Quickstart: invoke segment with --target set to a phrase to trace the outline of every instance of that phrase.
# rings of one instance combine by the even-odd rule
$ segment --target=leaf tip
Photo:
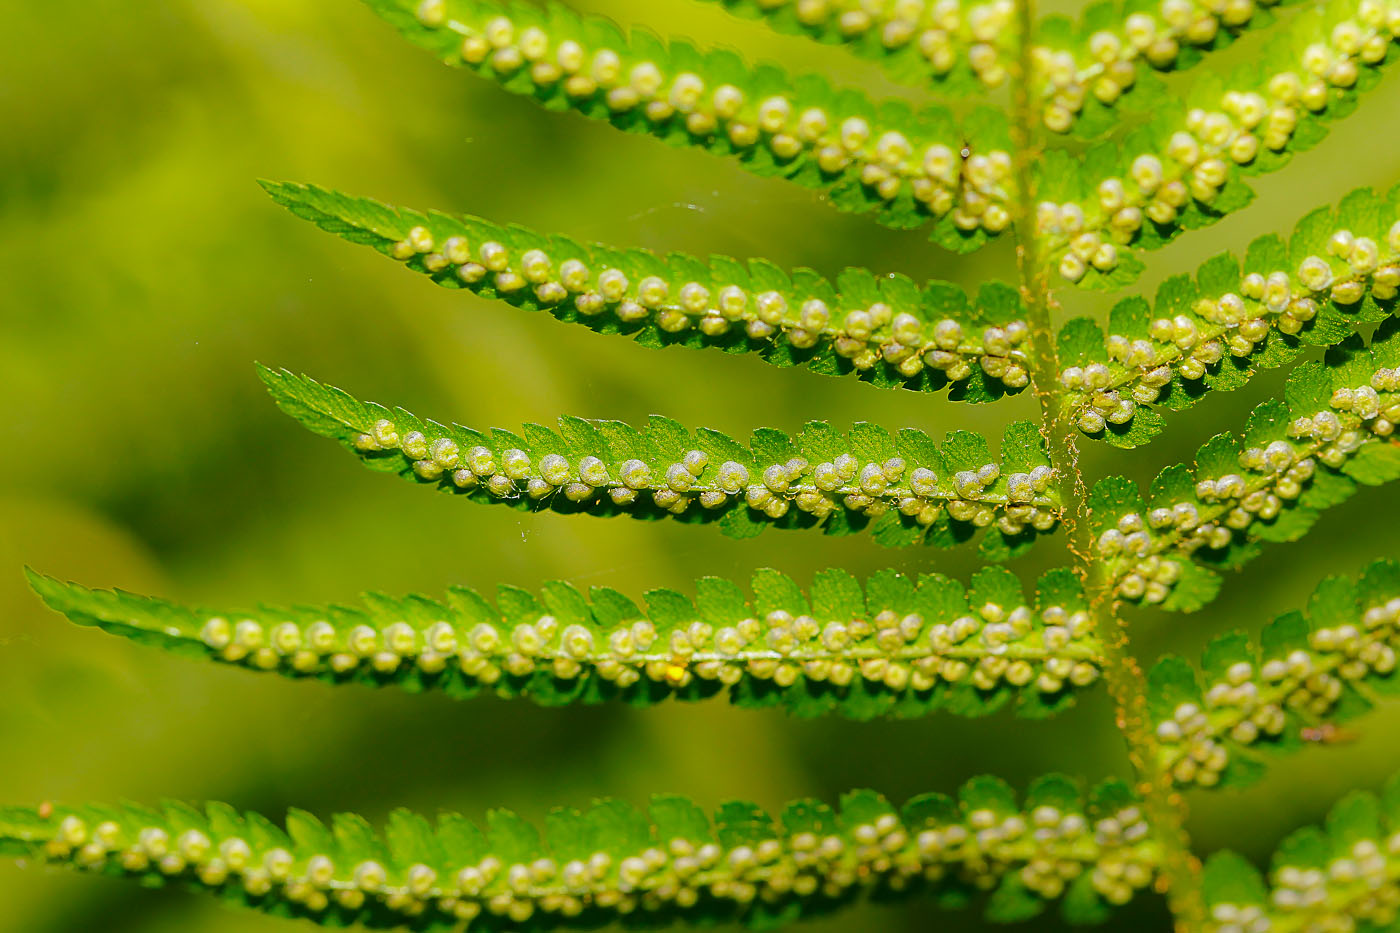
[[[288,381],[298,378],[288,369],[270,367],[258,361],[254,361],[254,366],[258,376],[274,397],[280,399],[288,395]]]
[[[46,574],[41,573],[27,565],[23,568],[29,587],[49,608],[63,613],[63,607],[66,602],[63,597],[70,593],[75,584],[65,583],[57,578]]]

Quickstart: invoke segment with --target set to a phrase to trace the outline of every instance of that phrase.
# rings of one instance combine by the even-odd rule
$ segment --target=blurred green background
[[[1058,768],[1094,779],[1125,769],[1102,691],[1054,721],[813,722],[716,706],[557,710],[301,684],[180,661],[69,624],[42,609],[24,586],[20,567],[202,603],[345,600],[366,589],[438,593],[448,584],[606,584],[630,593],[773,565],[804,580],[822,566],[971,572],[974,552],[882,551],[868,540],[772,533],[739,543],[714,530],[476,509],[364,471],[275,411],[254,377],[252,360],[288,367],[430,416],[505,426],[567,414],[637,419],[653,411],[742,436],[759,424],[794,430],[809,418],[993,431],[1033,410],[1029,398],[981,409],[766,366],[756,360],[681,350],[654,352],[433,286],[285,214],[254,185],[255,177],[311,181],[405,205],[460,210],[617,244],[765,257],[831,274],[848,264],[970,282],[1010,272],[1005,243],[962,259],[824,206],[817,197],[713,159],[542,110],[416,52],[354,0],[61,0],[0,4],[0,397],[6,399],[0,481],[0,801],[216,798],[269,811],[358,809],[376,820],[398,805],[480,814],[505,805],[529,815],[611,794],[642,802],[651,791],[686,792],[708,806],[738,794],[772,807],[789,798],[870,785],[899,800],[989,770],[1017,784]],[[1356,572],[1370,557],[1396,552],[1396,489],[1369,490],[1327,514],[1303,545],[1271,548],[1199,616],[1143,613],[1134,623],[1141,654],[1197,650],[1210,633],[1232,625],[1253,629],[1302,600],[1324,574]],[[1151,256],[1145,286],[1363,186],[1400,182],[1400,82],[1393,73],[1324,144],[1260,183],[1252,208]],[[1374,786],[1400,765],[1397,710],[1364,719],[1360,742],[1298,755],[1248,793],[1196,795],[1192,828],[1202,853],[1228,843],[1257,857],[1351,786]],[[289,922],[234,913],[191,894],[137,890],[117,882],[0,863],[0,931],[281,931]],[[895,93],[871,67],[683,0],[598,0],[588,8]],[[1158,443],[1127,454],[1091,447],[1089,470],[1147,477],[1282,388],[1277,372],[1175,419]],[[944,917],[919,904],[861,909],[808,927],[836,931],[975,927],[974,914]],[[1028,576],[1062,558],[1050,541],[1017,567]],[[1133,924],[1158,924],[1161,907],[1149,896],[1123,915]],[[1106,309],[1107,301],[1067,294],[1067,313]],[[1220,65],[1258,51],[1252,39],[1216,59]]]

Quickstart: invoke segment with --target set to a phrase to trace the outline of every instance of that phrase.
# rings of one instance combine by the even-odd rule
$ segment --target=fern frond
[[[788,275],[762,260],[699,259],[674,253],[664,259],[646,251],[585,247],[569,239],[483,221],[395,208],[310,186],[268,182],[263,185],[279,204],[331,232],[399,259],[444,287],[460,288],[608,333],[623,333],[648,346],[711,346],[731,352],[754,351],[775,365],[803,364],[822,374],[854,374],[877,385],[936,390],[948,387],[952,397],[980,402],[1020,390],[1027,382],[1024,309],[1014,289],[995,283],[984,285],[972,303],[957,286],[933,281],[920,288],[907,278],[847,269],[835,284],[806,269]],[[1240,387],[1257,369],[1291,363],[1303,344],[1332,345],[1350,333],[1354,324],[1380,321],[1394,311],[1400,276],[1400,196],[1399,187],[1386,196],[1359,188],[1334,209],[1320,208],[1300,221],[1288,244],[1272,233],[1250,243],[1242,265],[1228,253],[1211,259],[1191,277],[1175,276],[1159,287],[1152,309],[1140,297],[1122,300],[1109,316],[1108,337],[1092,318],[1074,319],[1059,334],[1062,384],[1076,396],[1080,430],[1118,446],[1138,446],[1161,430],[1161,416],[1149,406],[1183,410],[1211,390]]]
[[[1288,243],[1273,233],[1251,242],[1242,265],[1232,254],[1217,255],[1199,268],[1194,281],[1187,275],[1171,277],[1159,287],[1153,307],[1140,297],[1120,301],[1110,313],[1107,338],[1097,322],[1086,317],[1070,321],[1058,335],[1062,385],[1072,393],[1080,430],[1124,448],[1143,444],[1160,430],[1162,418],[1151,406],[1172,410],[1186,409],[1213,390],[1230,390],[1245,384],[1257,369],[1280,367],[1293,361],[1305,346],[1333,346],[1351,334],[1356,324],[1380,322],[1395,312],[1400,279],[1400,187],[1384,197],[1367,188],[1352,192],[1334,209],[1323,207],[1301,219]]]
[[[1240,34],[1269,26],[1275,19],[1272,10],[1295,0],[1238,3],[1227,5],[1186,0],[1153,4],[1109,1],[1089,4],[1077,24],[1058,14],[1044,19],[1038,26],[1036,58],[1043,100],[1042,123],[1052,131],[1089,139],[1119,127],[1126,115],[1145,112],[1170,100],[1172,95],[1156,74],[1186,70],[1200,62],[1206,53],[1229,46]]]
[[[363,402],[304,376],[259,367],[260,373],[280,408],[315,432],[339,440],[369,467],[483,503],[499,503],[526,510],[656,519],[670,516],[686,522],[717,522],[729,536],[751,537],[770,525],[785,528],[820,528],[826,534],[845,534],[869,528],[878,542],[891,547],[923,543],[952,547],[984,527],[983,554],[1000,559],[1029,548],[1038,534],[1053,530],[1060,520],[1052,473],[1039,431],[1027,421],[1007,426],[999,459],[980,434],[951,431],[940,449],[922,432],[905,428],[895,435],[865,422],[843,435],[821,422],[810,422],[796,438],[760,427],[747,447],[710,428],[692,432],[668,419],[653,415],[643,431],[619,422],[561,418],[557,430],[527,424],[520,435],[497,429],[488,433],[421,420],[406,411]]]
[[[726,579],[699,580],[694,600],[668,589],[648,592],[645,609],[611,588],[594,587],[587,596],[565,583],[548,583],[539,595],[503,585],[494,605],[467,588],[453,588],[445,603],[418,597],[365,596],[363,606],[197,610],[121,591],[94,590],[29,572],[30,584],[51,608],[80,623],[179,654],[338,684],[396,685],[412,690],[435,689],[463,699],[486,690],[506,698],[523,697],[546,705],[617,700],[642,706],[668,699],[701,700],[726,692],[739,707],[781,706],[801,716],[833,713],[861,720],[883,715],[915,716],[941,709],[968,716],[989,714],[1014,697],[1023,716],[1046,716],[1072,703],[1077,690],[1098,681],[1102,654],[1077,578],[1067,569],[1047,572],[1029,600],[1014,573],[993,566],[973,575],[970,590],[940,574],[911,579],[891,570],[876,575],[863,586],[841,569],[819,573],[807,593],[778,571],[760,570],[752,580],[752,599]]]
[[[370,6],[414,42],[455,66],[464,66],[514,92],[531,96],[548,109],[569,110],[680,146],[694,146],[737,159],[748,170],[763,176],[778,176],[827,194],[839,210],[876,213],[881,224],[912,229],[934,218],[933,240],[953,250],[970,251],[1010,226],[1011,214],[1006,205],[1011,184],[1010,130],[1002,111],[982,106],[959,121],[943,106],[915,108],[897,99],[874,103],[861,90],[835,89],[819,74],[792,76],[776,65],[750,66],[730,51],[701,51],[681,40],[662,40],[642,30],[625,33],[611,21],[552,4],[543,9],[517,0],[431,0],[367,0]],[[960,159],[964,146],[976,154]]]
[[[655,925],[739,921],[760,929],[835,909],[867,896],[931,895],[952,906],[995,887],[986,914],[1001,921],[1029,917],[1063,895],[1065,912],[1076,918],[1098,917],[1150,883],[1162,856],[1128,786],[1111,780],[1085,794],[1073,780],[1052,774],[1031,784],[1023,803],[1002,780],[984,776],[967,782],[956,799],[938,793],[915,797],[900,810],[870,790],[845,794],[838,810],[814,799],[791,802],[775,820],[750,802],[726,802],[711,819],[686,797],[655,796],[646,813],[620,801],[601,801],[586,810],[555,808],[541,830],[506,810],[490,811],[483,830],[457,814],[443,813],[433,822],[408,810],[396,810],[381,831],[356,814],[336,814],[328,826],[306,811],[291,810],[283,825],[215,802],[200,808],[170,802],[158,808],[52,805],[0,808],[0,854],[123,877],[151,885],[174,883],[223,896],[235,904],[328,925],[423,930],[476,930],[597,928],[622,917]]]
[[[1285,165],[1294,152],[1308,149],[1325,137],[1324,123],[1352,113],[1361,92],[1374,85],[1400,31],[1400,0],[1334,0],[1330,5],[1303,10],[1259,57],[1266,65],[1249,61],[1223,82],[1209,75],[1194,83],[1183,105],[1162,108],[1150,125],[1080,156],[1054,149],[1040,163],[1038,230],[1046,240],[1046,253],[1065,280],[1093,288],[1114,288],[1132,281],[1144,266],[1135,251],[1159,248],[1183,230],[1206,225],[1248,204],[1254,195],[1242,176],[1273,171]]]
[[[730,53],[701,53],[681,42],[664,43],[640,31],[628,39],[613,24],[553,6],[547,10],[487,0],[447,0],[416,6],[412,0],[367,0],[411,40],[557,109],[574,109],[626,129],[738,157],[750,169],[825,191],[842,210],[876,210],[885,225],[914,228],[935,217],[934,242],[957,251],[971,250],[1009,227],[1013,198],[1009,130],[1004,113],[981,107],[958,126],[948,111],[935,107],[915,112],[901,102],[872,103],[858,92],[833,92],[819,76],[792,79],[773,65],[751,70]],[[1063,278],[1088,287],[1113,288],[1134,280],[1143,264],[1133,251],[1160,247],[1182,230],[1206,224],[1249,203],[1252,193],[1239,176],[1276,169],[1323,136],[1322,122],[1348,114],[1360,92],[1374,83],[1400,27],[1386,4],[1370,0],[1334,0],[1333,7],[1300,13],[1265,54],[1269,73],[1250,62],[1223,82],[1208,78],[1193,85],[1191,107],[1163,108],[1151,125],[1080,158],[1057,149],[1038,165],[1040,204],[1038,227]]]
[[[933,281],[921,287],[907,277],[847,268],[834,283],[807,268],[788,273],[763,260],[738,261],[718,255],[707,260],[676,253],[661,257],[645,250],[584,246],[563,236],[541,234],[518,226],[503,227],[475,217],[415,212],[304,185],[264,182],[273,198],[297,215],[348,240],[369,245],[447,288],[462,288],[530,310],[545,310],[562,321],[584,325],[602,333],[627,335],[647,346],[713,347],[730,352],[751,352],[780,367],[801,364],[827,375],[853,375],[877,385],[935,391],[947,388],[953,398],[985,402],[1022,389],[1029,382],[1024,344],[1029,334],[1022,303],[1014,287],[995,282],[984,284],[974,300],[955,284]]]
[[[1155,72],[1179,71],[1197,63],[1205,52],[1227,46],[1242,32],[1270,24],[1275,3],[1222,5],[1185,0],[1154,6],[1139,3],[1105,2],[1092,5],[1077,24],[1062,16],[1050,16],[1039,25],[1034,56],[1042,124],[1051,131],[1093,137],[1117,125],[1124,110],[1141,112],[1169,98],[1162,82],[1153,78]],[[1001,0],[969,4],[889,0],[713,0],[740,17],[761,19],[775,31],[842,46],[859,57],[875,60],[896,80],[931,87],[944,94],[963,96],[983,94],[1006,84],[1017,56],[1012,4]]]
[[[1395,674],[1396,652],[1400,647],[1400,562],[1390,558],[1370,564],[1357,580],[1339,577],[1326,578],[1313,594],[1306,612],[1294,611],[1277,618],[1263,630],[1258,647],[1240,630],[1217,637],[1206,650],[1199,674],[1178,656],[1161,659],[1149,673],[1148,695],[1162,767],[1181,785],[1238,787],[1260,778],[1267,764],[1259,753],[1295,751],[1308,741],[1326,741],[1335,724],[1366,712],[1373,703],[1400,690],[1400,679]]]
[[[1397,856],[1400,828],[1400,778],[1391,778],[1380,796],[1367,792],[1353,792],[1337,802],[1327,816],[1324,828],[1306,827],[1288,836],[1275,851],[1268,882],[1250,862],[1230,851],[1218,852],[1206,862],[1202,884],[1213,922],[1208,926],[1211,933],[1264,930],[1281,933],[1320,930],[1392,930],[1400,897],[1400,860]]]
[[[739,17],[759,19],[776,32],[807,37],[821,43],[843,46],[854,55],[877,62],[894,80],[933,88],[946,95],[973,96],[1004,85],[1015,54],[1011,4],[999,2],[969,4],[965,9],[958,4],[903,0],[873,3],[863,0],[712,0]]]
[[[1325,363],[1304,364],[1289,378],[1284,399],[1265,402],[1252,412],[1242,439],[1221,433],[1199,449],[1194,470],[1179,464],[1159,473],[1146,500],[1135,484],[1117,477],[1095,485],[1090,498],[1098,553],[1121,598],[1189,612],[1211,599],[1221,583],[1214,569],[1237,568],[1256,554],[1262,542],[1288,542],[1303,536],[1324,509],[1346,500],[1360,484],[1379,484],[1400,478],[1400,442],[1393,434],[1400,417],[1400,319],[1390,318],[1377,330],[1369,348],[1355,335],[1328,352]]]

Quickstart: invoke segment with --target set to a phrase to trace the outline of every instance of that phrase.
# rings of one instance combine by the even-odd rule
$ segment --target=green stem
[[[1167,896],[1178,933],[1194,933],[1204,928],[1206,919],[1199,860],[1192,854],[1185,824],[1186,806],[1168,771],[1160,764],[1148,710],[1142,666],[1132,652],[1127,630],[1114,597],[1114,581],[1098,555],[1089,521],[1088,491],[1080,468],[1074,408],[1059,380],[1060,368],[1052,322],[1048,269],[1036,223],[1036,183],[1034,169],[1038,152],[1038,108],[1032,85],[1035,66],[1032,39],[1037,18],[1036,0],[1017,0],[1017,27],[1020,40],[1013,96],[1018,196],[1014,208],[1018,271],[1031,335],[1030,376],[1041,411],[1041,428],[1056,477],[1062,505],[1062,523],[1101,641],[1105,662],[1104,677],[1116,708],[1116,724],[1123,736],[1149,822],[1163,850],[1159,884]]]

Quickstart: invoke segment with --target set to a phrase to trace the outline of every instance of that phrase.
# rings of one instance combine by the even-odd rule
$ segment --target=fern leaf
[[[1110,313],[1107,338],[1094,320],[1081,317],[1070,322],[1059,333],[1062,384],[1072,392],[1080,430],[1124,448],[1143,443],[1158,431],[1162,420],[1155,409],[1184,410],[1213,390],[1242,387],[1257,370],[1290,364],[1306,346],[1333,346],[1351,334],[1357,324],[1379,322],[1394,313],[1400,278],[1400,190],[1399,186],[1386,197],[1364,188],[1350,193],[1335,210],[1324,207],[1308,214],[1297,226],[1288,244],[1272,233],[1251,242],[1242,265],[1232,254],[1219,255],[1202,265],[1193,280],[1187,275],[1171,277],[1158,290],[1153,308],[1139,297],[1120,301]]]
[[[755,174],[781,177],[827,194],[839,210],[876,213],[881,224],[910,229],[934,219],[933,240],[953,250],[972,250],[1009,226],[1008,191],[1011,187],[1010,128],[1002,111],[982,106],[959,122],[946,107],[928,106],[916,110],[898,99],[875,103],[857,89],[833,89],[820,74],[793,76],[774,64],[751,67],[731,51],[702,51],[680,40],[663,40],[638,29],[628,35],[607,19],[581,15],[555,3],[543,9],[523,2],[484,0],[367,0],[370,6],[414,42],[453,66],[464,66],[514,92],[531,96],[548,109],[569,110],[680,146],[693,146],[734,158]],[[964,146],[976,153],[965,161],[958,156]]]
[[[1150,125],[1080,156],[1053,150],[1040,163],[1038,226],[1062,278],[1089,288],[1115,288],[1134,280],[1143,267],[1135,251],[1159,248],[1182,231],[1210,223],[1249,204],[1254,194],[1242,177],[1276,170],[1325,136],[1324,123],[1351,113],[1361,93],[1375,84],[1400,31],[1385,18],[1387,5],[1364,0],[1340,0],[1301,11],[1256,59],[1242,65],[1224,81],[1206,75],[1192,85],[1187,102],[1160,108]]]
[[[1253,410],[1242,438],[1222,433],[1199,449],[1194,471],[1181,464],[1167,468],[1156,478],[1146,499],[1134,483],[1116,478],[1101,481],[1090,494],[1098,553],[1115,582],[1119,597],[1190,612],[1212,598],[1220,583],[1216,570],[1238,567],[1255,555],[1263,542],[1289,542],[1302,536],[1326,508],[1346,500],[1360,484],[1375,485],[1400,478],[1400,443],[1393,434],[1400,417],[1400,318],[1390,318],[1378,328],[1369,348],[1355,335],[1328,351],[1325,363],[1304,364],[1290,377],[1283,400],[1268,401]]]
[[[1293,931],[1331,929],[1381,930],[1394,928],[1395,902],[1400,899],[1400,884],[1397,880],[1395,844],[1400,827],[1400,777],[1392,777],[1379,796],[1369,792],[1352,792],[1337,802],[1327,816],[1324,827],[1305,827],[1288,836],[1275,851],[1268,881],[1245,859],[1230,851],[1218,852],[1206,862],[1203,880],[1205,897],[1212,916],[1211,933],[1245,930]]]
[[[646,251],[583,246],[567,238],[492,224],[479,218],[424,214],[302,185],[264,183],[274,200],[321,228],[399,259],[445,288],[462,288],[530,310],[546,310],[564,322],[581,324],[602,333],[627,335],[647,346],[715,347],[729,352],[753,352],[777,366],[804,364],[823,375],[853,375],[877,385],[935,391],[947,388],[953,398],[985,402],[1022,389],[1029,382],[1024,344],[1029,333],[1020,297],[1012,286],[988,282],[973,300],[952,283],[930,282],[921,288],[905,276],[876,276],[863,269],[846,269],[834,284],[810,269],[798,269],[789,274],[764,261],[713,257],[706,261],[676,253],[663,258]]]
[[[1015,697],[1021,714],[1041,718],[1068,706],[1102,671],[1101,651],[1078,581],[1068,569],[1045,573],[1032,600],[1012,573],[993,566],[973,576],[971,590],[940,574],[911,579],[893,571],[877,574],[863,588],[850,574],[835,569],[818,574],[807,594],[776,570],[754,575],[751,599],[730,581],[710,577],[699,582],[694,600],[668,589],[648,592],[645,610],[615,590],[595,587],[587,597],[565,583],[550,583],[538,594],[502,586],[494,605],[467,588],[452,589],[445,603],[418,597],[365,596],[363,607],[261,607],[255,610],[195,609],[121,591],[92,590],[30,572],[31,585],[50,607],[77,622],[179,654],[336,684],[357,683],[440,690],[461,699],[486,691],[550,705],[618,700],[640,706],[671,698],[695,701],[726,693],[737,706],[780,706],[804,716],[832,713],[862,720],[882,715],[915,716],[941,709],[968,716],[988,714]]]
[[[1087,795],[1070,779],[1053,774],[1032,783],[1023,801],[999,778],[974,778],[954,798],[934,793],[913,798],[900,810],[873,791],[852,791],[835,808],[816,800],[796,800],[774,818],[749,802],[727,802],[710,818],[686,797],[655,796],[647,813],[619,801],[601,801],[585,810],[555,808],[539,829],[506,810],[491,811],[482,827],[446,812],[435,821],[398,809],[379,831],[355,814],[337,814],[327,826],[305,811],[291,810],[283,825],[214,802],[201,808],[169,802],[158,808],[53,805],[0,808],[0,854],[124,877],[151,886],[173,883],[224,896],[234,904],[329,926],[424,929],[595,928],[615,919],[645,917],[649,924],[739,922],[758,929],[830,911],[866,896],[932,895],[948,905],[966,903],[977,891],[996,889],[986,909],[991,919],[1013,919],[1064,896],[1066,910],[1101,912],[1151,883],[1162,854],[1130,789],[1117,781],[1100,784]]]
[[[821,528],[825,534],[844,534],[869,528],[879,543],[896,547],[920,542],[950,547],[986,527],[982,553],[993,558],[1012,556],[1058,525],[1059,508],[1052,485],[1053,475],[1037,428],[1025,421],[1007,426],[1000,458],[994,458],[985,439],[968,431],[951,432],[940,449],[922,432],[906,429],[896,435],[864,422],[842,435],[821,422],[810,422],[796,439],[769,428],[757,430],[748,448],[709,428],[693,432],[668,419],[653,415],[644,431],[618,422],[562,418],[556,431],[530,424],[519,434],[495,429],[489,433],[422,420],[405,411],[362,402],[302,375],[259,369],[279,407],[313,431],[341,441],[369,467],[483,503],[496,503],[527,510],[657,519],[669,516],[688,522],[718,522],[730,536],[750,537],[770,525],[786,528]]]
[[[1005,85],[1015,54],[1012,9],[1004,3],[972,4],[965,10],[954,4],[916,3],[871,3],[860,0],[834,0],[816,3],[793,0],[713,0],[738,17],[760,19],[777,33],[802,36],[824,44],[840,45],[858,57],[875,61],[895,80],[932,88],[945,95],[976,96]]]
[[[1385,559],[1369,565],[1357,580],[1341,577],[1327,578],[1316,590],[1305,612],[1293,611],[1274,620],[1262,632],[1258,646],[1239,630],[1217,637],[1206,650],[1199,673],[1178,657],[1160,660],[1149,675],[1149,699],[1162,766],[1180,785],[1239,787],[1258,779],[1267,765],[1263,754],[1295,751],[1308,742],[1326,742],[1338,732],[1336,725],[1367,711],[1376,702],[1400,690],[1395,670],[1396,651],[1400,648],[1400,561]]]
[[[1154,73],[1184,70],[1200,61],[1206,52],[1226,47],[1241,33],[1271,23],[1271,5],[1239,4],[1228,9],[1191,0],[1165,9],[1136,3],[1098,3],[1091,6],[1077,24],[1059,15],[1040,22],[1034,55],[1042,123],[1052,131],[1090,138],[1118,125],[1124,112],[1143,112],[1168,98],[1163,84]],[[970,4],[965,8],[949,3],[871,3],[866,0],[836,0],[804,3],[787,0],[715,0],[737,16],[761,19],[775,31],[842,46],[855,55],[878,62],[894,79],[931,88],[948,95],[969,96],[991,92],[1007,83],[1017,55],[1013,4],[996,2]]]
[[[1244,32],[1265,28],[1276,20],[1272,10],[1295,1],[1238,4],[1228,7],[1189,0],[1183,3],[1151,4],[1100,1],[1088,5],[1077,24],[1060,15],[1048,16],[1038,26],[1037,37],[1041,44],[1036,53],[1042,86],[1042,122],[1051,131],[1088,139],[1116,129],[1128,115],[1146,112],[1171,100],[1171,95],[1157,74],[1182,71],[1200,63],[1208,52],[1226,48]]]

